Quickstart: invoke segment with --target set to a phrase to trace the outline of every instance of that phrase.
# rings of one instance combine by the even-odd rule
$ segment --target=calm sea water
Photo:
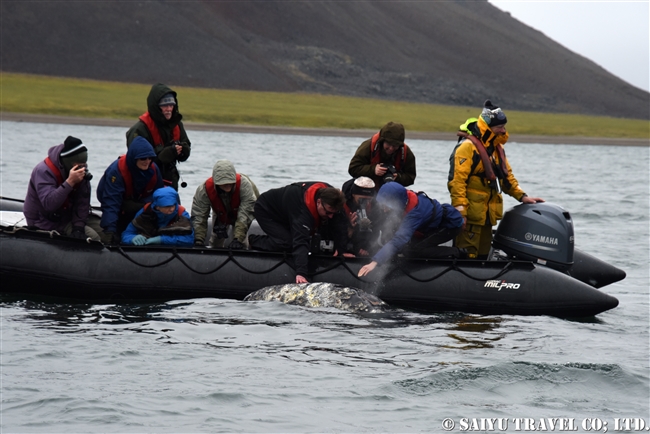
[[[317,310],[272,303],[252,303],[214,299],[179,300],[160,304],[73,304],[9,295],[21,288],[4,288],[1,300],[1,384],[0,431],[4,433],[161,432],[188,433],[231,432],[441,432],[449,417],[455,424],[451,432],[467,430],[492,432],[486,418],[495,418],[495,431],[520,432],[553,428],[550,418],[559,418],[555,427],[600,432],[650,425],[649,312],[649,148],[519,144],[513,141],[506,148],[516,176],[527,192],[563,206],[573,215],[577,247],[627,271],[627,279],[603,289],[621,300],[618,308],[581,322],[548,317],[486,316],[451,313],[425,315],[404,311],[374,319],[334,310]],[[261,191],[301,180],[323,180],[339,187],[347,178],[347,165],[361,139],[351,138],[265,135],[188,131],[193,149],[191,158],[179,168],[188,187],[179,193],[188,207],[196,187],[209,176],[216,159],[229,158],[240,172],[250,175]],[[46,156],[47,149],[71,135],[81,138],[89,148],[95,187],[106,166],[126,150],[123,128],[1,122],[0,188],[2,196],[24,198],[31,169]],[[446,181],[449,156],[455,141],[451,133],[449,141],[407,141],[417,157],[418,177],[415,189],[447,202]],[[507,197],[506,209],[517,202]]]

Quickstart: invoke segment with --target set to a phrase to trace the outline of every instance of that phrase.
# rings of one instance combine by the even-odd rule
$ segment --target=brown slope
[[[650,94],[619,80],[594,63],[570,51],[484,1],[397,2],[385,1],[314,2],[306,1],[250,1],[148,2],[126,1],[85,2],[21,2],[1,1],[2,70],[147,83],[158,81],[179,85],[258,90],[316,92],[446,104],[480,105],[488,97],[504,107],[514,109],[593,114],[649,119]]]

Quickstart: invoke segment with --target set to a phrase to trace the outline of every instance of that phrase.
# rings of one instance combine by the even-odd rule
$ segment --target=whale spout
[[[252,293],[245,297],[243,301],[278,301],[288,304],[310,307],[330,307],[357,313],[382,313],[388,309],[388,305],[379,298],[360,289],[323,282],[311,283],[276,285],[263,288]]]

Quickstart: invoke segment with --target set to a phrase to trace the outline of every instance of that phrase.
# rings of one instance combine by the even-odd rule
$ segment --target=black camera
[[[86,166],[84,173],[84,180],[85,180],[89,181],[93,179],[93,175],[90,172]]]
[[[397,172],[397,170],[394,165],[390,165],[382,164],[382,167],[386,167],[387,169],[386,173],[384,174],[382,179],[383,183],[393,182],[394,180],[394,176]]]
[[[213,226],[213,232],[218,239],[224,239],[228,238],[228,233],[227,226],[224,224],[220,223]]]

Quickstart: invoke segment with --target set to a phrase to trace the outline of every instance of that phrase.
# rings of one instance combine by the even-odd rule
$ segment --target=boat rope
[[[118,247],[117,250],[122,256],[134,264],[146,268],[154,268],[170,263],[173,259],[177,259],[180,262],[189,270],[197,274],[203,275],[207,275],[215,273],[225,266],[228,262],[232,262],[242,270],[252,274],[265,274],[274,270],[286,262],[286,253],[281,260],[271,267],[267,269],[258,271],[252,270],[242,265],[233,255],[232,251],[228,251],[228,257],[223,262],[212,269],[207,271],[199,271],[188,264],[179,253],[176,248],[172,248],[172,256],[158,263],[149,265],[141,263],[132,258],[122,247]]]
[[[20,226],[11,226],[9,227],[4,227],[0,228],[2,232],[9,234],[16,234],[22,231],[26,231],[28,233],[34,233],[47,234],[52,240],[56,237],[60,237],[84,241],[89,244],[92,240],[89,236],[83,239],[79,239],[67,236],[62,234],[56,230],[43,230],[35,228],[24,227]]]

